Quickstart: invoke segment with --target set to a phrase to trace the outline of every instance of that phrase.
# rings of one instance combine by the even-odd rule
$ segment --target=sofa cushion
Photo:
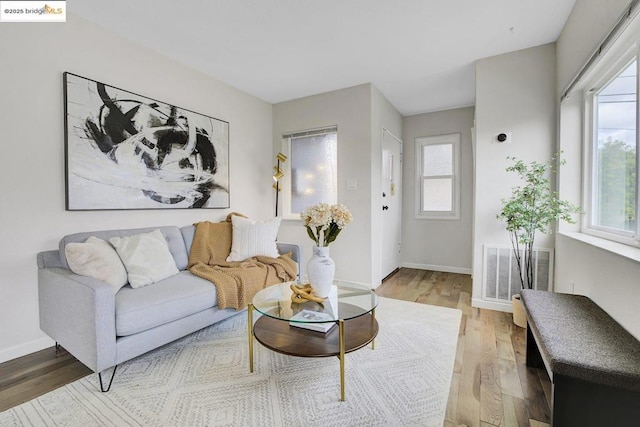
[[[238,216],[232,216],[232,235],[231,252],[227,258],[228,262],[237,261],[243,261],[246,259],[257,256],[265,256],[277,258],[279,255],[276,242],[278,231],[281,221],[280,217],[274,218],[268,221],[258,222]]]
[[[74,242],[85,242],[91,235],[107,241],[113,237],[118,237],[129,236],[153,231],[159,228],[166,240],[176,265],[179,270],[184,270],[187,268],[188,260],[187,250],[180,229],[176,226],[164,226],[162,227],[153,227],[134,229],[106,230],[89,232],[84,232],[72,234],[65,236],[60,240],[59,245],[60,259],[63,266],[68,269],[70,269],[65,257],[65,247],[67,243]]]
[[[128,285],[120,289],[115,298],[116,310],[116,336],[122,336],[132,335],[216,306],[217,302],[216,287],[210,282],[193,275],[188,271],[181,271],[176,275],[169,278],[141,288],[133,289]]]
[[[114,294],[122,287],[127,284],[127,273],[123,264],[120,258],[113,247],[107,242],[101,239],[91,236],[83,243],[70,243],[66,245],[65,250],[66,259],[72,271],[77,274],[92,277],[105,282],[111,286]]]
[[[190,253],[191,248],[195,234],[195,225],[189,225],[180,228],[180,231],[183,237],[185,244],[186,249],[188,254]]]
[[[165,239],[161,231],[157,229],[149,233],[143,233],[131,236],[117,237],[113,237],[108,241],[114,246],[126,269],[129,283],[132,288],[137,288],[151,284],[175,275],[178,271]]]

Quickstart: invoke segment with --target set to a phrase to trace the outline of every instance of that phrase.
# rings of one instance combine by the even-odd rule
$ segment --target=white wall
[[[405,117],[403,121],[404,148],[403,191],[403,265],[409,267],[464,273],[471,273],[472,263],[473,185],[473,165],[471,131],[474,125],[474,107],[468,107]],[[460,173],[461,185],[461,220],[428,220],[415,218],[416,165],[415,154],[415,139],[419,137],[461,133]]]
[[[230,125],[230,167],[231,209],[258,218],[272,216],[271,165],[263,159],[272,156],[272,106],[265,102],[113,35],[109,32],[70,14],[65,24],[0,24],[0,51],[3,57],[0,72],[0,126],[3,150],[0,160],[0,180],[4,196],[0,213],[0,362],[41,349],[54,343],[39,330],[38,318],[36,252],[55,248],[62,235],[81,231],[161,225],[185,225],[203,220],[221,220],[228,210],[175,210],[68,212],[64,210],[64,153],[62,72],[68,71],[227,121]]]
[[[504,224],[495,218],[501,208],[501,200],[510,196],[511,188],[521,183],[513,173],[506,173],[505,168],[512,163],[506,160],[507,156],[514,156],[526,162],[536,161],[547,162],[555,151],[556,143],[556,81],[555,44],[549,44],[479,60],[476,66],[476,150],[474,192],[475,201],[473,275],[473,305],[499,309],[510,310],[510,305],[498,306],[487,304],[481,300],[483,273],[483,246],[497,244],[510,245],[509,239]],[[501,132],[511,132],[513,141],[510,145],[494,142],[494,135]],[[554,238],[538,233],[535,246],[544,247],[553,247]]]
[[[371,143],[371,84],[366,84],[281,103],[273,105],[273,155],[269,155],[275,159],[275,153],[282,150],[281,142],[283,133],[338,125],[338,201],[347,206],[353,215],[354,221],[343,229],[336,241],[331,244],[330,249],[331,256],[336,262],[336,278],[364,283],[371,283],[371,262],[370,249],[372,244],[371,237],[371,164],[372,160]],[[305,274],[307,261],[312,255],[313,242],[307,235],[301,220],[283,220],[279,234],[279,240],[300,244],[303,250],[302,278]],[[348,179],[356,179],[358,184],[358,191],[346,191],[346,183]]]
[[[631,0],[576,0],[574,7],[557,42],[557,87],[558,91],[564,90],[585,62],[592,55]]]
[[[600,248],[597,239],[588,239],[592,244],[579,240],[584,235],[574,234],[580,230],[578,226],[562,226],[567,235],[557,234],[556,239],[556,254],[555,291],[582,294],[591,298],[636,337],[640,340],[640,315],[638,309],[640,298],[640,262]],[[578,0],[557,43],[558,90],[562,90],[609,30],[629,0]],[[559,148],[563,150],[570,166],[561,170],[559,187],[561,197],[580,204],[581,198],[583,144],[582,133],[582,95],[577,91],[560,107],[560,141]],[[621,247],[621,251],[640,257],[640,251],[629,247]],[[612,249],[616,249],[616,244],[608,244]]]
[[[402,117],[377,88],[370,83],[276,104],[273,108],[274,123],[273,128],[274,154],[282,150],[281,142],[283,133],[338,125],[338,202],[346,205],[353,215],[354,221],[343,230],[338,238],[330,247],[331,256],[336,262],[336,278],[353,281],[376,287],[381,281],[379,268],[380,250],[380,228],[381,184],[380,179],[381,157],[381,131],[383,126],[400,137]],[[284,220],[280,227],[279,240],[298,243],[303,249],[302,278],[305,274],[306,264],[312,253],[313,242],[308,237],[300,220]],[[346,191],[346,181],[357,179],[357,191]]]
[[[640,276],[640,263],[608,251],[558,233],[556,237],[556,292],[571,293],[588,296],[615,319],[636,338],[640,340],[640,314],[638,310],[638,303],[640,299],[640,284],[638,280]]]

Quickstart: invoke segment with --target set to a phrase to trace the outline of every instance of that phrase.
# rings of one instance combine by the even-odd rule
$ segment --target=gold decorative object
[[[277,164],[274,168],[274,172],[273,178],[274,182],[273,187],[276,191],[275,210],[275,216],[278,217],[278,199],[280,188],[279,182],[284,176],[284,171],[280,168],[280,164],[285,162],[287,160],[287,156],[282,153],[278,153],[276,156]]]
[[[284,173],[282,169],[278,167],[274,167],[274,173],[273,178],[275,182],[276,182],[283,178],[284,177]]]
[[[294,284],[291,284],[290,287],[293,292],[291,296],[292,302],[296,303],[300,303],[304,302],[309,301],[320,303],[324,302],[326,298],[323,298],[315,295],[312,288],[310,284],[307,284],[298,286]]]

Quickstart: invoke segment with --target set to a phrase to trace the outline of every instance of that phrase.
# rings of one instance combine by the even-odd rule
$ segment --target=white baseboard
[[[48,337],[42,338],[25,343],[5,349],[0,350],[0,363],[2,363],[16,358],[21,357],[52,346],[55,345],[55,341]]]
[[[473,269],[467,268],[448,266],[425,264],[403,262],[401,267],[410,268],[424,270],[436,271],[453,273],[464,274],[471,274]]]
[[[379,283],[375,285],[374,285],[370,283],[361,282],[350,280],[346,280],[342,279],[334,278],[334,280],[343,281],[356,284],[361,286],[365,288],[371,289],[375,289],[381,284]]]
[[[472,307],[475,307],[484,309],[488,309],[498,311],[508,312],[511,313],[513,309],[512,310],[512,305],[510,301],[508,302],[489,301],[477,298],[472,298]]]

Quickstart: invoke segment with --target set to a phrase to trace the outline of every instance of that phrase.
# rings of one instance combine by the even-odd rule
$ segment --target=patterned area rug
[[[461,312],[457,310],[389,299],[382,297],[375,314],[381,328],[372,351],[370,346],[346,355],[346,402],[339,402],[339,361],[335,358],[299,358],[277,354],[255,343],[254,374],[249,373],[245,312],[119,366],[111,391],[107,393],[99,392],[96,374],[89,376],[0,414],[0,425],[93,426],[352,426],[442,426],[452,377]]]

